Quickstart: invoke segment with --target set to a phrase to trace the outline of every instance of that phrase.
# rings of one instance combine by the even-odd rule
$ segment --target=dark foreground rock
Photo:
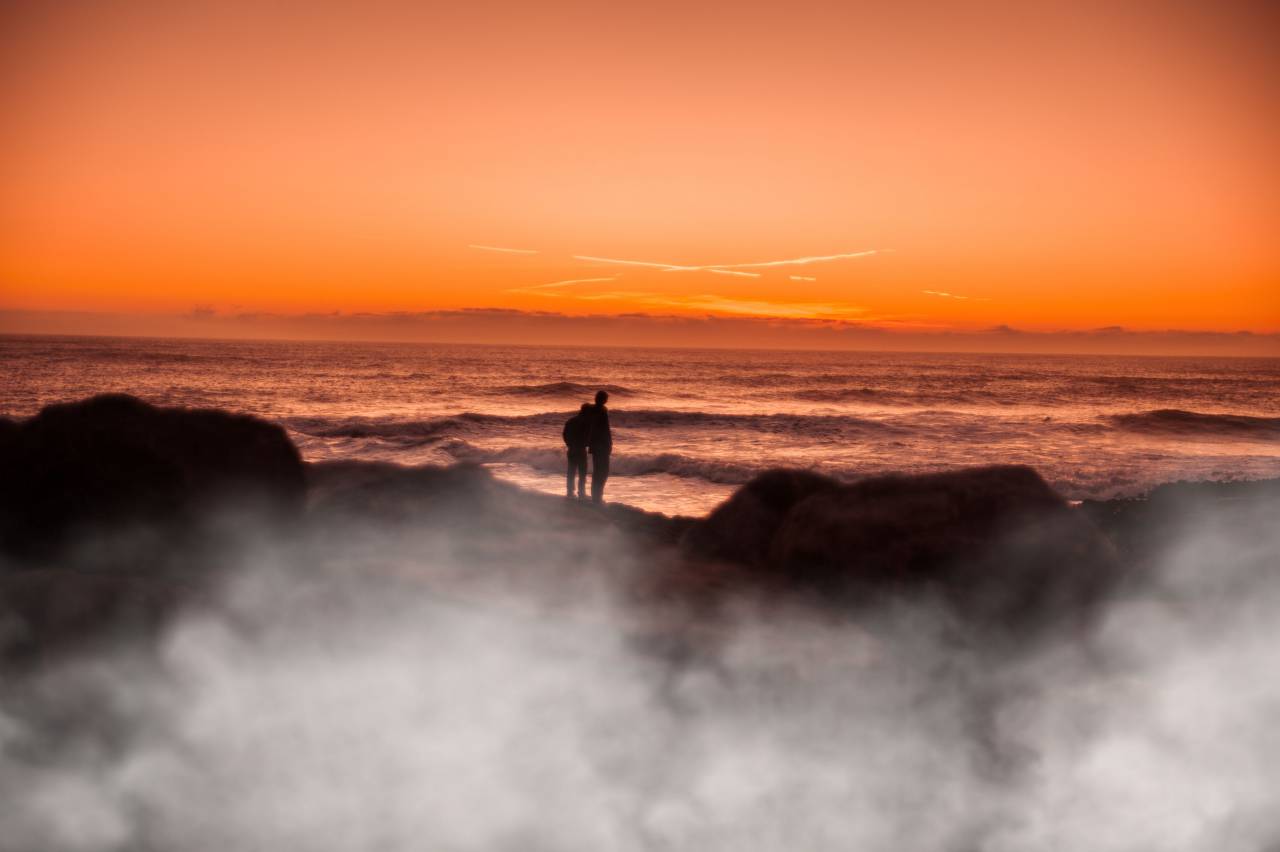
[[[1161,485],[1143,497],[1102,501],[1084,500],[1079,508],[1115,545],[1123,561],[1137,570],[1147,569],[1183,536],[1186,529],[1193,528],[1207,518],[1232,519],[1248,522],[1253,511],[1260,507],[1280,507],[1280,480],[1204,482],[1180,482]]]
[[[33,418],[0,429],[0,549],[14,558],[52,558],[103,530],[131,526],[175,531],[200,522],[210,507],[223,504],[288,511],[300,508],[305,488],[302,459],[282,428],[249,416],[210,410],[193,410],[155,407],[129,395],[102,395],[78,402],[48,406]]]
[[[763,473],[751,480],[687,532],[682,543],[687,553],[698,558],[721,560],[757,567],[764,567],[769,561],[772,542],[779,528],[796,504],[813,495],[836,490],[841,486],[836,479],[803,470],[778,469]]]
[[[747,578],[771,590],[853,612],[893,597],[935,600],[969,623],[1021,635],[1048,627],[1084,622],[1120,579],[1123,571],[1109,542],[1029,468],[1006,466],[971,469],[930,475],[877,477],[842,486],[824,478],[774,471],[749,484],[686,537],[686,554],[694,561],[710,556],[748,567]]]

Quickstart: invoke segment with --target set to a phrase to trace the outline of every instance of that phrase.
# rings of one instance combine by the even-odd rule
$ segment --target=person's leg
[[[587,494],[586,482],[587,476],[587,455],[584,449],[580,454],[578,458],[577,487],[577,496],[581,499],[585,498]]]
[[[567,469],[566,486],[567,496],[572,497],[574,494],[574,478],[579,469],[579,464],[576,454],[571,450],[567,450]]]
[[[610,456],[606,453],[598,453],[593,456],[592,481],[592,500],[597,503],[602,502],[605,483],[609,475],[609,468]]]

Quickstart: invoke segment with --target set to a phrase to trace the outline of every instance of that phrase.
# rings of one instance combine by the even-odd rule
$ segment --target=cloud
[[[811,276],[793,275],[789,275],[788,278],[793,281],[797,281],[812,282],[817,280],[817,278]]]
[[[857,305],[817,302],[798,302],[760,299],[743,299],[713,294],[678,295],[636,290],[611,290],[595,292],[565,292],[562,288],[570,285],[617,280],[613,278],[578,279],[510,290],[506,292],[521,292],[544,297],[586,302],[624,301],[648,307],[698,311],[734,315],[798,319],[837,319],[864,318],[867,309]]]
[[[219,849],[376,849],[807,850],[1020,849],[1213,851],[1277,849],[1275,648],[1280,640],[1280,579],[1272,569],[1279,543],[1268,502],[1191,515],[1176,526],[1150,567],[1131,575],[1096,625],[1006,654],[992,653],[935,606],[902,592],[886,607],[867,602],[836,617],[782,604],[694,615],[656,601],[652,578],[669,572],[661,548],[641,545],[601,518],[574,521],[549,500],[486,497],[484,514],[448,504],[407,470],[379,488],[369,471],[352,469],[318,506],[284,526],[238,514],[226,547],[202,543],[198,561],[217,563],[219,577],[147,643],[85,642],[74,659],[54,657],[7,681],[0,709],[0,794],[4,850]],[[154,562],[148,536],[117,536],[107,561]],[[161,591],[184,576],[128,576],[129,589]],[[1025,549],[1034,531],[1019,527],[1020,536],[992,552]],[[103,550],[86,537],[75,550],[90,559]],[[46,573],[67,577],[76,565],[54,563]]]
[[[476,244],[468,244],[468,248],[484,251],[525,255],[532,255],[540,253],[536,250],[510,248]]]
[[[865,307],[853,305],[815,302],[787,302],[783,301],[739,299],[711,294],[700,294],[687,296],[658,295],[636,300],[644,304],[659,307],[677,308],[688,310],[703,310],[726,314],[791,319],[838,319],[861,318],[868,312]]]

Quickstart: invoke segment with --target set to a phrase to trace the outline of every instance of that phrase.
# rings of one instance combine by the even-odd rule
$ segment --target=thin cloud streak
[[[724,314],[762,318],[828,320],[866,319],[867,309],[859,306],[823,303],[789,302],[778,302],[734,299],[707,294],[686,297],[658,296],[636,300],[648,306],[708,311]]]
[[[756,278],[760,277],[759,273],[745,272],[714,267],[684,266],[653,262],[575,255],[572,259],[591,262],[656,269],[665,272],[707,271],[717,274]]]
[[[863,251],[822,256],[808,256],[790,259],[738,264],[718,264],[706,267],[692,267],[696,269],[710,268],[729,269],[760,268],[794,265],[803,265],[869,256],[888,251],[887,249],[872,249]]]
[[[705,271],[716,274],[756,278],[762,277],[760,273],[745,272],[741,271],[719,268],[713,268],[709,267],[703,270],[698,271]]]
[[[695,272],[700,271],[749,277],[760,277],[760,273],[746,272],[742,270],[761,268],[772,268],[797,265],[804,265],[870,256],[890,250],[885,249],[873,249],[861,251],[820,256],[810,256],[757,262],[730,264],[685,265],[592,256],[574,255],[574,259],[583,261],[657,269],[666,272]]]
[[[982,297],[972,297],[964,295],[955,294],[943,291],[927,290],[921,290],[922,293],[936,297],[960,300],[985,301],[990,301],[990,299]]]
[[[589,293],[572,293],[554,290],[528,288],[527,292],[543,297],[584,302],[620,301],[651,308],[678,309],[688,311],[703,311],[713,314],[741,316],[768,319],[845,320],[856,319],[867,320],[867,309],[860,306],[828,303],[786,302],[740,299],[709,294],[683,296],[657,293],[649,291],[617,290]]]
[[[817,278],[811,276],[791,275],[787,277],[793,281],[815,282]]]
[[[540,253],[536,250],[521,249],[475,244],[468,244],[468,248],[492,252],[526,255],[532,255]]]
[[[612,276],[608,277],[603,277],[576,279],[572,279],[508,289],[503,292],[516,293],[524,293],[572,286],[582,284],[607,282],[617,280],[617,276]]]

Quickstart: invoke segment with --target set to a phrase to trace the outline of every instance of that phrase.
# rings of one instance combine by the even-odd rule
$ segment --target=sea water
[[[1030,464],[1069,500],[1137,495],[1168,481],[1280,477],[1280,359],[801,352],[666,349],[0,336],[0,416],[27,417],[44,405],[106,392],[128,392],[156,404],[219,408],[257,415],[283,425],[308,461],[375,460],[407,465],[477,462],[512,483],[553,493],[564,492],[563,422],[600,389],[608,390],[615,449],[606,498],[666,513],[702,514],[759,471],[780,466],[812,469],[847,479],[889,472],[923,472],[994,463]]]

